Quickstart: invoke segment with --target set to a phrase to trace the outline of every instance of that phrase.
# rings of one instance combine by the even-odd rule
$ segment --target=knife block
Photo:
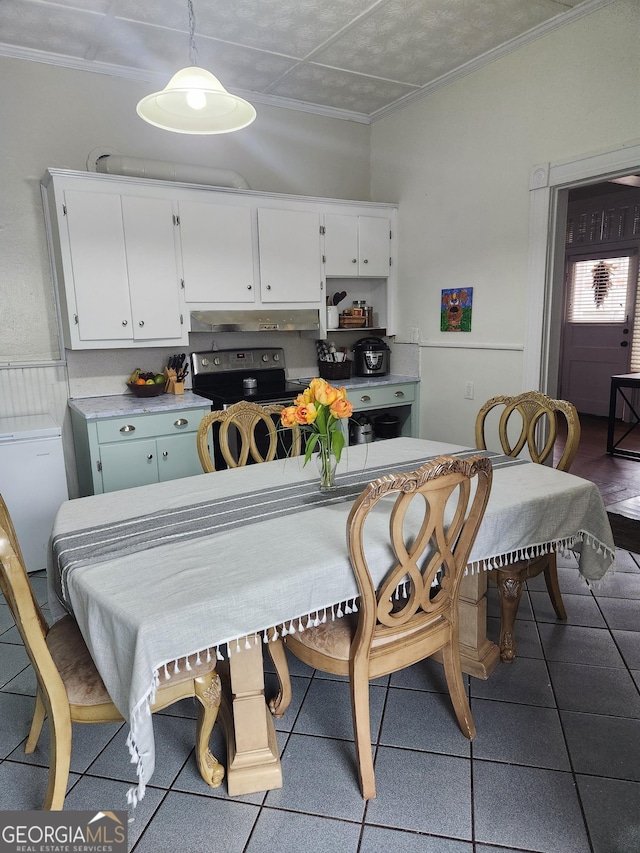
[[[172,369],[165,368],[164,373],[166,377],[165,390],[166,393],[170,393],[178,395],[180,394],[184,394],[184,382],[178,382],[176,371]]]

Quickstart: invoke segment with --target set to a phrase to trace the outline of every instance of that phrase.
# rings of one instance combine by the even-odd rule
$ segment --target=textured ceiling
[[[548,30],[605,5],[613,0],[193,0],[197,63],[216,74],[226,88],[260,103],[272,103],[365,121],[380,116]],[[161,89],[176,70],[189,64],[188,0],[0,0],[0,55],[20,57],[149,81]]]

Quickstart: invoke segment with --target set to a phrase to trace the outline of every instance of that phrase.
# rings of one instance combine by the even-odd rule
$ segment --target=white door
[[[386,277],[389,276],[391,236],[389,219],[361,216],[359,220],[359,276]]]
[[[122,209],[134,340],[183,339],[184,325],[181,320],[180,289],[175,241],[175,230],[171,201],[164,199],[122,196]],[[184,341],[188,343],[188,335],[184,331]]]
[[[254,260],[251,209],[247,206],[224,205],[190,201],[180,201],[179,206],[183,266],[186,303],[255,302],[254,274]]]
[[[258,214],[261,297],[263,303],[279,302],[292,303],[321,303],[322,273],[319,214],[315,212],[259,208]]]
[[[559,396],[573,403],[580,413],[602,416],[608,415],[611,376],[628,373],[630,364],[635,295],[638,278],[638,261],[636,251],[630,250],[623,252],[595,253],[570,258],[567,265],[566,302]]]
[[[67,190],[65,194],[66,219],[72,268],[78,333],[81,341],[130,340],[134,337],[129,294],[128,276],[120,196],[113,194]],[[71,316],[70,325],[75,320]]]

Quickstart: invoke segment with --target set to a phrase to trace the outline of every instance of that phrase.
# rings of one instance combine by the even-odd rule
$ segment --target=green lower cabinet
[[[140,414],[115,417],[86,419],[72,410],[72,418],[80,494],[85,495],[114,491],[201,474],[203,470],[197,452],[196,436],[199,425],[209,408],[192,408],[154,414]]]

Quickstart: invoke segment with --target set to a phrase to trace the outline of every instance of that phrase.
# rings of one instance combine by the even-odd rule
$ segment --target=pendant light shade
[[[137,105],[137,112],[140,117],[151,124],[166,130],[189,134],[213,134],[230,132],[244,128],[254,121],[256,114],[254,107],[247,101],[228,92],[216,77],[208,71],[197,66],[190,66],[177,72],[163,90],[144,97]]]
[[[249,102],[228,92],[213,74],[197,65],[197,53],[195,43],[195,17],[191,0],[187,0],[189,20],[189,51],[191,65],[177,72],[163,90],[144,97],[137,105],[137,113],[144,120],[153,125],[166,130],[188,134],[209,134],[226,133],[244,128],[256,119],[256,111]]]

